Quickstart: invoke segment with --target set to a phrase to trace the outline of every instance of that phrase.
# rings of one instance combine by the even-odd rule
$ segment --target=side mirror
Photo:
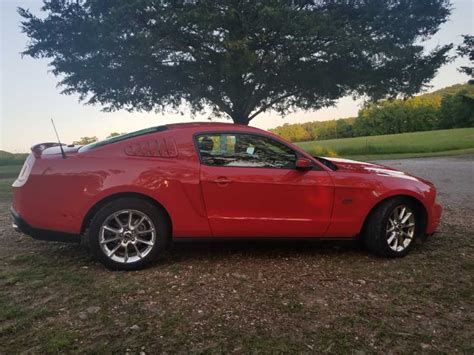
[[[297,170],[308,170],[312,168],[313,164],[310,159],[304,158],[298,158],[296,161],[295,166]]]

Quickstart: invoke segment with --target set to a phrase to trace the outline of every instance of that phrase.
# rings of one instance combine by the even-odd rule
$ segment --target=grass
[[[22,165],[0,165],[0,179],[9,178],[16,178],[18,175],[22,167]]]
[[[15,179],[0,179],[0,200],[7,200],[11,198],[12,192],[12,188],[11,186],[14,180]]]
[[[3,245],[0,254],[4,265],[0,272],[0,353],[71,353],[75,352],[92,353],[188,353],[192,352],[225,353],[296,353],[321,352],[338,353],[429,352],[450,353],[461,352],[472,353],[472,315],[468,310],[471,304],[472,276],[472,231],[445,224],[441,234],[418,247],[407,258],[392,260],[372,257],[354,247],[315,243],[293,243],[237,244],[232,248],[217,244],[208,249],[202,245],[190,244],[177,245],[174,252],[154,267],[138,272],[111,272],[91,260],[86,251],[74,245],[40,242],[16,235],[2,224],[0,234]],[[448,220],[452,222],[458,215],[455,210]],[[246,275],[244,279],[233,274]]]
[[[12,193],[12,189],[11,185],[19,174],[19,173],[23,165],[0,165],[0,200],[10,200]]]
[[[364,137],[349,138],[296,143],[302,148],[310,153],[317,155],[320,150],[334,151],[338,156],[356,158],[363,160],[370,160],[386,158],[404,158],[429,156],[452,155],[468,153],[474,153],[474,128],[464,128],[460,129],[455,129],[431,131]]]

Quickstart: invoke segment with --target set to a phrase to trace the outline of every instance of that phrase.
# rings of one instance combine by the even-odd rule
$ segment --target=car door
[[[201,160],[200,175],[201,186],[211,229],[214,236],[248,237],[253,236],[323,236],[328,227],[332,211],[333,199],[333,188],[332,180],[328,173],[316,163],[311,170],[302,171],[294,168],[298,153],[282,143],[267,136],[245,133],[201,133],[195,137],[197,150]]]

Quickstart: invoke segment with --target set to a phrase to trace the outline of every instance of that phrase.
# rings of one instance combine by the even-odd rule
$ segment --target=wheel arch
[[[170,237],[172,236],[173,226],[172,220],[169,213],[166,209],[160,202],[153,198],[147,195],[141,193],[133,192],[119,192],[107,196],[103,198],[94,204],[88,211],[84,217],[82,223],[80,232],[82,236],[85,233],[89,226],[95,214],[104,206],[112,201],[117,199],[126,197],[131,198],[135,198],[147,201],[151,203],[158,209],[163,212],[164,215],[167,220],[169,228],[169,233]]]
[[[398,194],[385,197],[378,201],[369,211],[365,217],[362,227],[360,232],[363,233],[368,220],[372,213],[383,203],[389,200],[397,198],[402,198],[407,200],[414,204],[415,209],[416,207],[416,212],[421,219],[420,229],[419,230],[420,234],[424,234],[426,231],[428,220],[428,212],[426,207],[421,200],[416,197],[412,195],[401,193],[403,194]]]

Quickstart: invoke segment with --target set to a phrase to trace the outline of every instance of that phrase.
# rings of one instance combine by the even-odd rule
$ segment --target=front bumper
[[[65,242],[71,242],[80,243],[81,239],[79,235],[56,231],[47,230],[35,228],[31,226],[17,213],[13,207],[11,207],[10,210],[12,218],[12,227],[17,231],[38,240],[50,241]]]
[[[435,202],[432,207],[430,212],[429,221],[426,232],[429,235],[434,234],[440,222],[442,211],[442,206]]]

